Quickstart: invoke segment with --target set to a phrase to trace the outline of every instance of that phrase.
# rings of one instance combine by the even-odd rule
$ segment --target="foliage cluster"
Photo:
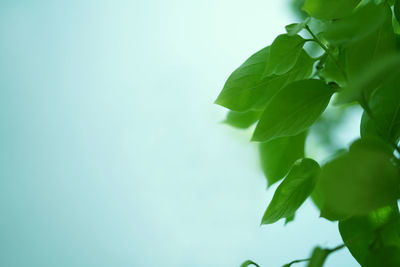
[[[286,33],[278,36],[272,44],[255,53],[231,74],[218,97],[216,103],[229,109],[226,122],[232,126],[244,129],[256,124],[251,141],[258,141],[263,170],[269,186],[283,179],[268,206],[262,219],[262,224],[272,224],[283,218],[287,222],[293,221],[296,211],[309,196],[319,209],[322,217],[332,221],[337,221],[344,244],[332,249],[315,248],[310,259],[293,261],[284,267],[306,260],[310,267],[322,266],[329,254],[345,246],[363,267],[400,267],[400,215],[397,202],[400,197],[400,51],[400,0],[306,0],[302,6],[307,15],[303,22],[286,26]],[[306,157],[304,148],[310,128],[318,121],[328,105],[338,106],[344,108],[359,105],[363,110],[360,128],[360,138],[347,148],[340,151],[331,151],[332,156],[322,162]],[[251,261],[247,261],[241,266],[258,265]]]

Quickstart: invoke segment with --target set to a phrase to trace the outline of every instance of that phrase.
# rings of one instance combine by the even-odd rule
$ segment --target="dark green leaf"
[[[311,16],[320,19],[335,19],[343,17],[347,15],[352,12],[355,7],[359,4],[361,0],[306,0],[305,4],[302,8]]]
[[[390,144],[397,144],[400,136],[400,76],[396,76],[388,81],[374,92],[371,96],[369,103],[369,108],[374,118],[370,118],[366,112],[364,112],[361,125],[361,136],[374,135],[381,137]]]
[[[269,52],[268,48],[254,55],[240,67],[232,73],[215,103],[235,111],[243,112],[251,109],[262,110],[267,102],[283,87],[291,82],[309,77],[312,72],[314,61],[304,50],[302,50],[295,66],[288,72],[280,76],[274,75],[266,77],[263,76],[264,71]]]
[[[227,115],[226,120],[223,122],[233,127],[241,129],[245,129],[248,128],[256,122],[259,118],[261,114],[261,111],[253,111],[241,112],[230,111]]]
[[[263,76],[276,75],[281,75],[286,73],[292,69],[295,65],[301,53],[305,41],[301,36],[297,35],[290,36],[289,34],[284,34],[278,36],[274,41],[271,47],[270,53],[267,66]]]
[[[272,140],[280,137],[297,135],[309,128],[318,118],[326,108],[334,91],[323,82],[318,80],[309,79],[295,82],[290,84],[277,93],[266,106],[254,133],[252,140],[264,142]]]
[[[383,247],[371,252],[366,259],[365,263],[362,267],[399,267],[400,265],[400,250],[398,247],[392,246],[388,246],[390,247]]]
[[[339,230],[343,240],[351,253],[358,262],[363,265],[366,261],[367,256],[374,247],[378,245],[389,246],[395,245],[400,246],[400,217],[397,205],[395,202],[394,204],[372,212],[366,216],[354,217],[344,221],[339,221]]]
[[[323,166],[317,185],[317,190],[323,198],[323,205],[321,216],[331,220],[344,219],[349,216],[364,215],[373,210],[389,204],[396,200],[400,195],[398,171],[392,162],[392,156],[387,146],[374,140],[359,140],[352,145],[349,152],[329,162]]]
[[[293,216],[297,210],[311,193],[316,182],[316,178],[320,171],[318,163],[311,159],[304,159],[295,164],[287,176],[277,189],[270,204],[265,213],[262,220],[262,224],[270,224],[275,222],[282,218],[289,218]]]
[[[385,13],[386,9],[383,5],[377,6],[373,3],[370,3],[356,10],[354,13],[339,20],[336,20],[329,24],[324,34],[325,39],[329,41],[331,44],[336,45],[357,41],[361,39],[366,37],[375,31],[384,23],[385,19]]]
[[[258,264],[250,260],[245,261],[244,263],[242,263],[240,267],[249,267],[247,266],[253,265],[257,267],[260,267]]]
[[[329,251],[326,250],[319,247],[316,247],[313,252],[310,260],[307,266],[308,267],[322,267],[326,260],[329,254]]]
[[[304,153],[305,141],[307,133],[305,132],[298,135],[294,136],[278,138],[274,140],[268,142],[260,143],[259,147],[260,151],[261,165],[268,182],[268,186],[270,186],[281,179],[287,174],[294,163],[297,160],[304,157]]]

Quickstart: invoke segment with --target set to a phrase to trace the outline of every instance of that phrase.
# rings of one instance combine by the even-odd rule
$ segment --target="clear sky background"
[[[1,0],[0,8],[0,266],[9,267],[200,267],[239,266],[241,262],[249,258],[266,267],[280,266],[295,259],[307,258],[315,245],[333,247],[341,243],[336,224],[320,219],[317,211],[309,201],[299,211],[295,222],[284,227],[282,223],[259,227],[260,220],[276,186],[267,192],[265,180],[259,168],[256,146],[249,143],[249,132],[234,130],[220,123],[225,115],[225,110],[213,104],[228,75],[250,55],[268,44],[294,20],[285,1],[257,0],[240,1],[214,0],[129,1],[125,0],[59,0],[13,1]],[[327,267],[349,267],[358,266],[345,249],[328,258]],[[348,142],[358,130],[350,127],[343,138]]]

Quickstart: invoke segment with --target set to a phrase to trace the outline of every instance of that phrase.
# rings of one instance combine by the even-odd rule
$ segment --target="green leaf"
[[[303,30],[310,20],[310,17],[306,18],[303,22],[299,23],[294,23],[286,26],[285,28],[289,36],[293,36],[298,34],[301,30]]]
[[[261,114],[261,111],[253,111],[241,112],[230,111],[227,115],[226,120],[223,122],[233,127],[241,129],[246,129],[248,128],[256,122],[259,118]]]
[[[270,51],[270,47],[266,47],[253,55],[248,59],[237,69],[232,73],[226,82],[222,91],[216,100],[215,103],[235,111],[247,111],[257,102],[265,90],[265,86],[262,82],[262,76],[266,67]]]
[[[318,163],[311,159],[304,159],[295,164],[287,176],[277,189],[270,204],[265,213],[262,220],[262,224],[271,224],[282,218],[289,218],[293,216],[297,210],[311,193],[316,182],[316,178],[320,170]]]
[[[370,118],[368,114],[364,111],[361,124],[361,136],[373,135],[378,136],[390,144],[397,144],[400,137],[400,76],[397,76],[387,82],[375,91],[373,93],[368,104],[374,119]]]
[[[329,251],[321,248],[320,247],[316,247],[313,251],[312,255],[308,264],[307,267],[322,267],[326,260],[329,254]]]
[[[355,259],[363,266],[367,262],[367,258],[373,248],[374,249],[377,245],[384,246],[391,246],[393,245],[400,246],[400,217],[397,203],[372,212],[365,216],[355,217],[339,222],[339,230],[343,240],[346,243],[347,247]]]
[[[258,110],[262,110],[267,102],[283,87],[293,81],[308,78],[311,74],[315,60],[310,57],[304,50],[302,50],[295,66],[288,72],[280,76],[274,75],[265,77],[263,76],[269,52],[269,48],[254,55],[240,67],[232,73],[215,103],[235,111],[242,112],[253,109]]]
[[[329,23],[324,35],[325,39],[333,45],[338,45],[351,42],[357,41],[361,39],[366,37],[375,31],[384,23],[385,19],[385,15],[386,8],[382,5],[378,6],[373,3],[370,3],[364,6],[363,6],[358,9],[352,14],[341,19],[333,21],[330,25]]]
[[[359,4],[361,0],[306,0],[305,4],[302,9],[307,12],[311,16],[320,19],[335,19],[343,17],[351,13],[355,7]]]
[[[285,219],[285,223],[284,224],[286,225],[291,222],[295,220],[295,213],[294,215],[289,217]]]
[[[321,216],[331,220],[344,219],[350,216],[364,215],[371,211],[389,204],[396,200],[400,196],[399,181],[399,174],[397,169],[392,162],[392,155],[387,146],[374,140],[365,140],[361,139],[352,145],[349,152],[332,160],[323,166],[317,185],[317,189],[322,197],[323,202]]]
[[[280,137],[297,135],[306,130],[314,123],[326,108],[334,91],[323,82],[319,80],[310,79],[291,83],[276,94],[266,106],[257,125],[252,140],[264,142],[272,140]]]
[[[272,44],[268,61],[267,67],[264,73],[264,76],[274,75],[281,75],[291,70],[295,65],[301,53],[305,41],[301,36],[297,35],[282,34],[277,37]]]
[[[298,135],[294,136],[278,138],[269,142],[261,143],[259,145],[261,164],[264,173],[266,177],[268,182],[268,186],[270,186],[281,179],[287,174],[294,163],[297,160],[304,157],[304,153],[305,141],[307,133],[305,132]]]
[[[260,98],[254,108],[260,109],[264,109],[266,104],[284,87],[292,82],[300,80],[309,78],[312,73],[315,60],[309,56],[305,51],[304,48],[301,52],[296,64],[290,71],[282,75],[272,75],[264,78],[265,86],[264,94]]]
[[[258,264],[250,260],[245,261],[244,263],[242,263],[240,267],[246,267],[252,265],[257,266],[255,267],[260,267]]]

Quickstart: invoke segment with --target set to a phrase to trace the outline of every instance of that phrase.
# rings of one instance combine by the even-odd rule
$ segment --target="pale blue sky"
[[[240,1],[217,0],[209,1],[162,1],[84,0],[68,1],[54,0],[0,2],[0,86],[0,266],[15,267],[96,267],[160,266],[167,267],[202,267],[237,266],[249,257],[265,266],[279,266],[292,260],[308,257],[314,245],[335,246],[341,242],[336,225],[318,218],[318,213],[310,202],[301,208],[295,222],[284,227],[282,221],[274,225],[259,227],[260,220],[273,191],[266,192],[265,180],[259,168],[256,147],[248,141],[250,133],[235,130],[221,124],[225,110],[212,104],[229,73],[251,54],[267,45],[293,21],[285,1],[256,0]],[[358,266],[345,250],[328,259],[328,266]]]

